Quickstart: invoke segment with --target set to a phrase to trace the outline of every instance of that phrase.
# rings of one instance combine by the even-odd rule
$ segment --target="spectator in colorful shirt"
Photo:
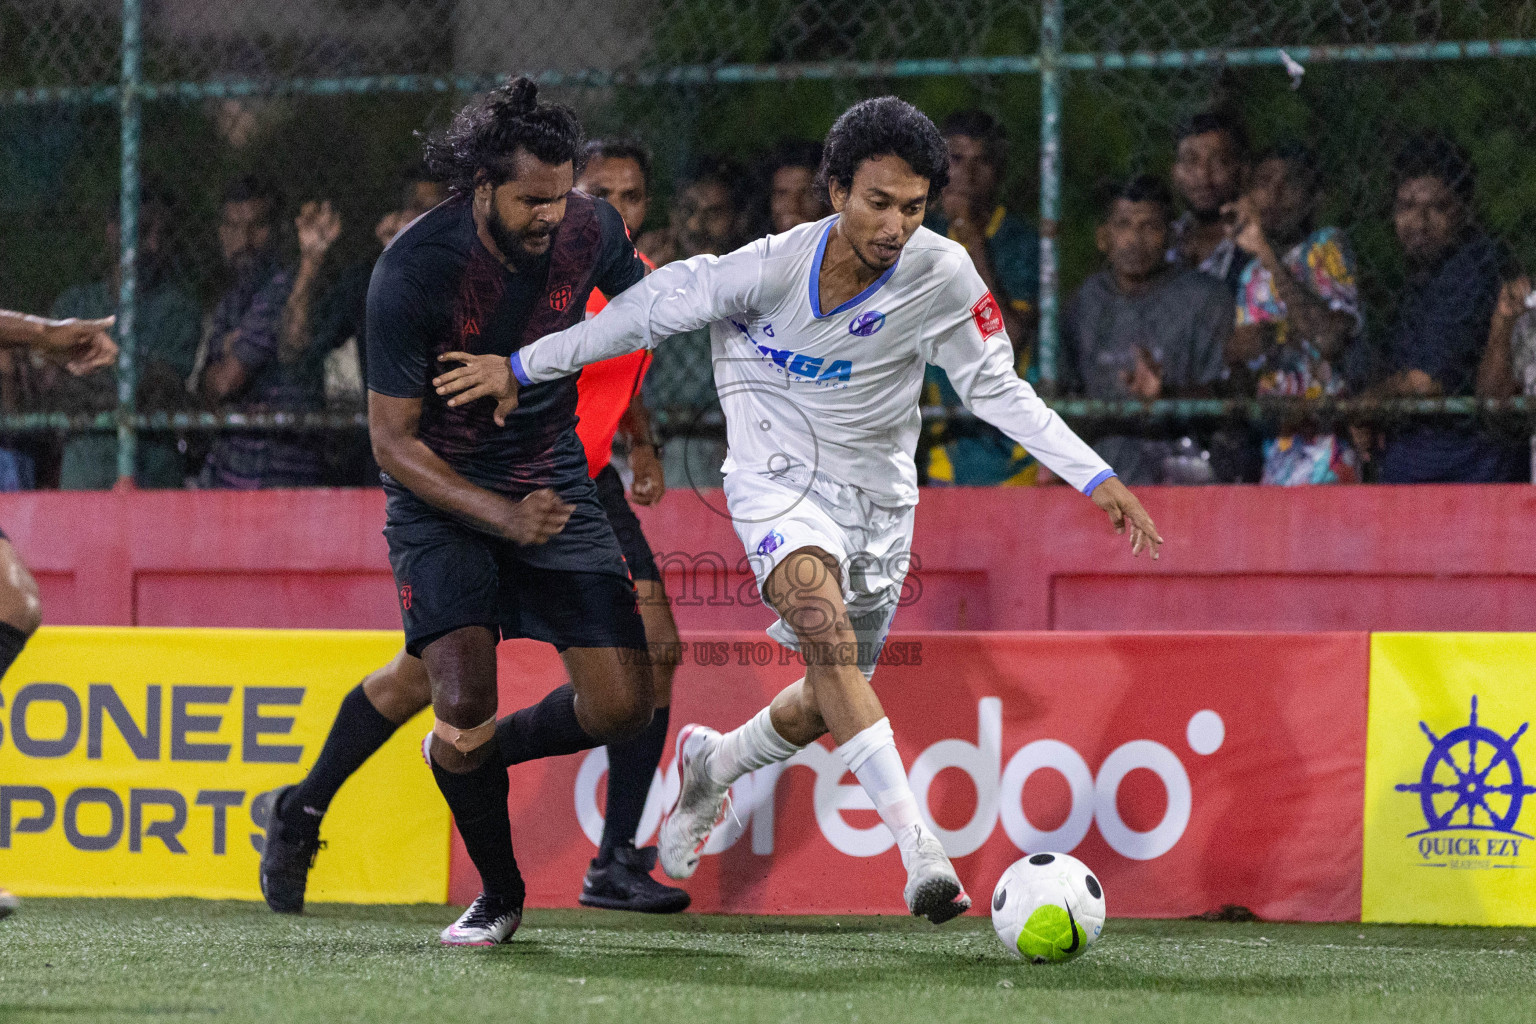
[[[1503,286],[1490,326],[1489,338],[1479,369],[1477,393],[1480,398],[1505,399],[1520,394],[1536,398],[1536,293],[1528,276],[1523,275]],[[1536,483],[1536,437],[1531,437],[1531,480]]]
[[[1252,257],[1239,275],[1235,326],[1227,357],[1234,374],[1251,385],[1257,397],[1330,397],[1344,393],[1344,377],[1333,369],[1332,362],[1362,327],[1353,253],[1342,230],[1313,226],[1323,184],[1315,155],[1301,146],[1285,146],[1267,153],[1255,163],[1249,192],[1225,209],[1238,250]],[[1351,447],[1334,433],[1308,429],[1306,421],[1283,424],[1279,435],[1265,439],[1262,483],[1292,485],[1358,481],[1358,462]]]
[[[1063,340],[1063,377],[1074,392],[1093,399],[1153,399],[1209,396],[1223,376],[1224,352],[1234,324],[1233,300],[1224,285],[1210,276],[1166,260],[1171,202],[1167,189],[1156,178],[1143,175],[1113,189],[1106,198],[1104,218],[1097,230],[1097,243],[1109,266],[1086,281],[1073,299]],[[1099,438],[1093,446],[1129,485],[1208,481],[1185,463],[1203,461],[1190,442],[1177,437],[1111,436]]]
[[[1166,255],[1170,262],[1179,262],[1222,280],[1233,292],[1249,259],[1237,246],[1221,217],[1223,208],[1237,200],[1245,187],[1249,157],[1248,138],[1240,120],[1224,110],[1208,110],[1195,115],[1180,125],[1175,135],[1176,153],[1171,179],[1187,210],[1172,225],[1172,243]]]
[[[193,369],[201,326],[201,313],[195,300],[168,278],[163,252],[171,205],[166,198],[149,191],[140,206],[134,358],[138,380],[136,401],[140,411],[176,410],[186,405],[186,381]],[[65,490],[102,490],[112,488],[117,480],[117,438],[114,433],[90,432],[71,435],[63,444],[59,486]],[[117,405],[117,372],[115,364],[82,377],[59,373],[51,366],[42,371],[49,377],[44,398],[52,409],[72,413],[112,411]],[[120,225],[114,215],[107,224],[108,252],[112,259],[112,272],[102,280],[70,287],[59,296],[52,308],[53,317],[92,319],[115,315],[119,291],[117,264]],[[139,488],[178,488],[185,485],[185,468],[175,438],[147,432],[140,434],[134,478]],[[108,332],[119,342],[116,326]]]
[[[957,112],[944,121],[941,129],[949,149],[950,182],[929,217],[928,226],[963,245],[1001,309],[1008,334],[1015,346],[1016,370],[1031,383],[1038,383],[1038,370],[1034,360],[1039,282],[1039,237],[1033,229],[999,200],[1009,146],[1002,125],[988,113],[974,109]],[[954,419],[936,426],[928,435],[927,481],[932,485],[1031,485],[1037,481],[1038,464],[1023,448],[989,425],[972,419]],[[923,404],[956,410],[962,403],[941,368],[928,366],[925,379]]]
[[[1410,270],[1398,307],[1397,323],[1387,340],[1383,378],[1371,391],[1378,396],[1426,398],[1473,395],[1508,256],[1475,222],[1472,211],[1476,171],[1462,148],[1437,135],[1412,139],[1399,156],[1395,168],[1394,226]],[[1526,476],[1526,457],[1521,446],[1477,423],[1419,422],[1388,430],[1379,455],[1378,480],[1384,483],[1462,483],[1514,481]]]
[[[206,402],[228,412],[315,412],[323,406],[323,382],[319,361],[295,356],[282,345],[284,310],[294,286],[294,275],[279,265],[273,232],[281,202],[274,187],[250,177],[236,182],[225,194],[219,228],[220,245],[231,283],[216,305],[199,389]],[[319,444],[303,434],[225,430],[217,436],[199,479],[204,487],[243,489],[313,486],[322,483],[324,464]],[[339,230],[339,224],[327,225],[324,231]]]

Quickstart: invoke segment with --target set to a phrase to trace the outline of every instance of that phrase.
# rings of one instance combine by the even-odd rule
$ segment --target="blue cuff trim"
[[[509,358],[509,365],[514,376],[518,381],[520,385],[529,386],[534,384],[525,372],[519,352],[513,352]]]
[[[1096,488],[1106,480],[1118,475],[1111,469],[1107,469],[1102,471],[1088,482],[1081,491],[1086,495],[1090,496]]]

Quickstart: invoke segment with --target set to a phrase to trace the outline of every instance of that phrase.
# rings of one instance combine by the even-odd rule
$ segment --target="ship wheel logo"
[[[1536,793],[1536,787],[1526,784],[1514,749],[1530,723],[1524,723],[1508,738],[1479,723],[1477,696],[1472,696],[1470,723],[1456,728],[1438,738],[1425,722],[1418,723],[1433,746],[1418,782],[1395,785],[1396,791],[1418,793],[1427,827],[1409,836],[1449,830],[1479,830],[1531,837],[1515,829],[1525,796]]]

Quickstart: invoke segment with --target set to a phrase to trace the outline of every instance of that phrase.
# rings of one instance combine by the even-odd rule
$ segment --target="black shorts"
[[[524,546],[478,531],[424,502],[398,484],[386,483],[387,519],[385,530],[409,654],[419,656],[423,647],[444,634],[466,626],[483,625],[504,639],[525,638],[551,643],[560,651],[573,647],[645,649],[646,641],[636,595],[613,532],[591,486],[562,496],[577,506],[564,530],[544,544]]]
[[[604,467],[594,479],[599,500],[615,533],[632,579],[660,582],[661,576],[651,548],[639,522],[626,496],[623,481],[611,464]]]

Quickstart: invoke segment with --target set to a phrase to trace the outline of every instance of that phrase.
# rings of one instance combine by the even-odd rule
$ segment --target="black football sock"
[[[521,905],[525,892],[524,884],[514,856],[508,808],[509,782],[505,767],[499,764],[493,752],[480,766],[469,772],[458,774],[446,771],[433,760],[432,770],[439,788],[448,803],[468,854],[481,876],[483,892]]]
[[[375,708],[360,684],[346,694],[316,762],[304,780],[291,792],[281,809],[285,820],[295,820],[296,811],[314,818],[316,825],[343,783],[389,740],[399,726],[387,718]]]
[[[606,865],[617,848],[634,843],[645,804],[664,750],[669,723],[669,706],[656,708],[650,725],[638,735],[621,743],[609,744],[607,748],[609,760],[605,823],[597,860],[599,866]]]
[[[583,730],[576,717],[574,687],[568,683],[551,692],[540,702],[502,718],[497,723],[495,737],[500,757],[500,764],[505,767],[535,759],[577,752],[602,745]]]
[[[29,634],[9,623],[0,622],[0,678],[4,675],[23,649],[29,638]]]

